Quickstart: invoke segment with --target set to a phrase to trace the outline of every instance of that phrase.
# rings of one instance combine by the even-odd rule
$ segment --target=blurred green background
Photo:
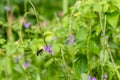
[[[0,0],[0,80],[120,80],[120,49],[120,16],[120,0]],[[43,51],[37,54],[38,51],[43,50],[41,49],[45,49]]]

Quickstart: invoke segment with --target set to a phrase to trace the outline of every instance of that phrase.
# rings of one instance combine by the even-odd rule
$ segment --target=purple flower
[[[95,79],[97,78],[93,77],[88,76],[88,80],[97,80]]]
[[[74,35],[71,35],[69,39],[69,44],[73,44],[74,42]]]
[[[5,6],[5,10],[9,12],[11,11],[11,8],[9,6]]]
[[[31,24],[32,23],[27,22],[25,24],[24,22],[24,27],[27,28],[29,28]]]
[[[31,63],[27,61],[24,63],[24,67],[27,68],[28,68],[30,64]]]
[[[18,61],[18,57],[17,55],[14,59],[14,62],[17,63]]]
[[[45,51],[51,54],[53,54],[53,51],[51,46],[44,46]]]
[[[96,78],[94,77],[92,77],[91,80],[96,80]]]
[[[108,78],[107,73],[106,75],[105,73],[103,78],[106,79]]]
[[[88,76],[88,80],[91,80],[91,78],[92,77]]]

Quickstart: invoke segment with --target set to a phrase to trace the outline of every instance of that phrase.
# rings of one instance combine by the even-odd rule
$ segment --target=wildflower
[[[88,76],[88,80],[91,80],[91,78],[92,77]]]
[[[88,80],[97,80],[95,79],[97,78],[93,77],[88,76]]]
[[[27,28],[29,28],[31,24],[32,23],[27,22],[25,24],[24,22],[24,27]]]
[[[25,55],[21,53],[20,56],[20,58],[23,58],[24,56]]]
[[[106,39],[110,38],[107,36],[106,36],[105,35]]]
[[[106,75],[105,73],[103,78],[106,79],[108,78],[107,73]]]
[[[14,59],[14,62],[17,63],[18,61],[18,57],[17,55]]]
[[[101,36],[104,36],[104,33],[102,31]]]
[[[41,21],[40,24],[41,28],[43,26],[46,26],[47,25],[46,21]]]
[[[54,36],[53,39],[55,41],[58,39]]]
[[[69,39],[69,44],[73,44],[74,42],[74,35],[71,35]]]
[[[102,31],[101,36],[104,36],[104,33]],[[106,36],[104,37],[107,39],[110,37]]]
[[[24,67],[27,68],[29,67],[30,63],[31,62],[27,61],[24,63]]]
[[[5,10],[9,12],[11,11],[11,8],[9,6],[5,6]]]
[[[51,46],[44,46],[45,51],[51,54],[53,54],[53,51]]]
[[[92,77],[91,80],[96,80],[96,78],[94,77]]]

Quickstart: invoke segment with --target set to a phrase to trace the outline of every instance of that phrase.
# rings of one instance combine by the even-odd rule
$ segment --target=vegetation
[[[0,0],[0,11],[1,9],[0,16],[1,14],[0,21],[0,80],[120,80],[120,49],[120,17],[119,19],[120,13],[120,0],[10,0]]]

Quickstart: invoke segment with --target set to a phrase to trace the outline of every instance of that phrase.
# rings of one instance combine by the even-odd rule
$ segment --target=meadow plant
[[[119,13],[120,7],[120,0],[100,0],[102,1],[94,0],[15,0],[0,0],[0,5],[1,9],[0,16],[1,14],[0,21],[0,76],[0,80],[120,80],[120,49],[119,51],[120,45],[119,46],[120,41],[120,11]],[[40,51],[42,51],[43,55],[38,55]],[[39,48],[43,47],[43,49]],[[10,57],[14,55],[14,57]]]

